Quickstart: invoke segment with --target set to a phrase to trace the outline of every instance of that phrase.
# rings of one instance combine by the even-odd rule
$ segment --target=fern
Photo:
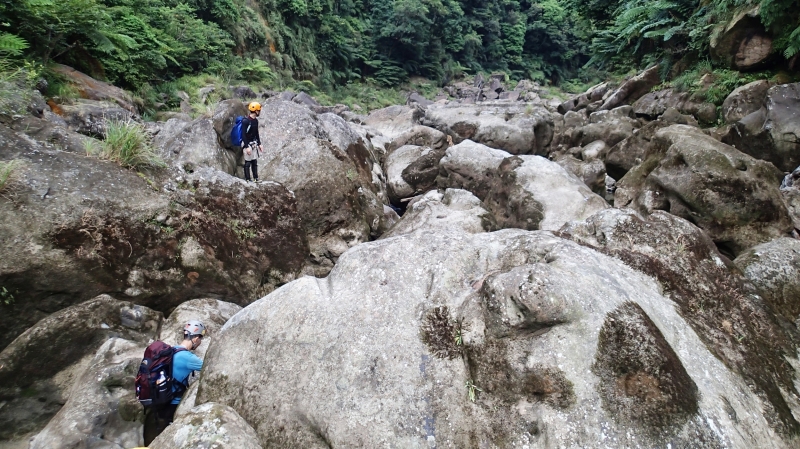
[[[18,56],[22,54],[24,50],[28,48],[29,46],[26,40],[16,35],[8,33],[2,32],[0,34],[0,57],[5,56]]]

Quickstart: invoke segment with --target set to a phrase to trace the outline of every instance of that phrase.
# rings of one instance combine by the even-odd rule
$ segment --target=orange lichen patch
[[[192,271],[194,272],[188,272],[186,276],[190,283],[195,283],[199,278],[199,273]]]
[[[269,45],[270,54],[271,53],[276,53],[276,48],[275,44],[273,40],[270,40]]]
[[[49,107],[50,107],[52,112],[60,116],[63,116],[63,109],[56,103],[51,99],[50,99],[46,102]]]

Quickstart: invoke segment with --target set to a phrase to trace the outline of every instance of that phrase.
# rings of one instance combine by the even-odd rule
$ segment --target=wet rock
[[[304,105],[310,107],[317,107],[321,105],[312,97],[308,94],[304,92],[299,92],[292,100],[293,102]]]
[[[207,403],[194,408],[181,416],[150,444],[149,449],[193,449],[200,448],[231,449],[261,449],[256,433],[249,424],[230,407],[213,403]]]

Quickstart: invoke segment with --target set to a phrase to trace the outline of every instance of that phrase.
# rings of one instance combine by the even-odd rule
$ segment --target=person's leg
[[[245,161],[244,170],[245,181],[250,181],[250,168],[252,164],[253,161]]]
[[[156,416],[156,427],[153,439],[162,433],[173,421],[174,417],[178,404],[169,404],[161,407],[155,412]],[[145,441],[146,446],[150,442]]]
[[[258,174],[258,168],[257,159],[255,159],[252,161],[252,165],[253,177],[256,182],[258,182],[259,179]]]
[[[157,415],[156,411],[151,407],[145,407],[145,414],[143,434],[144,444],[146,446],[148,445],[158,436],[159,430],[158,431]]]

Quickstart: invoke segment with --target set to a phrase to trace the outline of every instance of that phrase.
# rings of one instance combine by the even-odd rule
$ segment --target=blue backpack
[[[233,145],[238,146],[242,146],[243,138],[242,125],[244,117],[242,116],[237,116],[233,127],[231,131],[231,141]]]

